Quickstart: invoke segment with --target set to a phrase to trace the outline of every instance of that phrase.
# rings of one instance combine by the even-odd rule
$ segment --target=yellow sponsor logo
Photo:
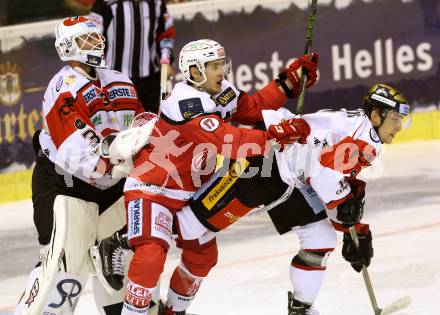
[[[244,158],[240,158],[232,164],[228,171],[227,175],[222,178],[216,186],[212,188],[208,194],[203,198],[202,202],[205,207],[210,211],[213,207],[224,195],[233,185],[237,180],[244,172],[248,168],[249,162]]]

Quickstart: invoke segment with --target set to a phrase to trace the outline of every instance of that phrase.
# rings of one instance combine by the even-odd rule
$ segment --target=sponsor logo
[[[63,83],[63,76],[60,76],[57,82],[56,87],[56,92],[59,92]]]
[[[216,104],[223,106],[225,106],[230,103],[233,99],[235,99],[237,95],[236,94],[234,90],[230,87],[229,87],[219,95],[215,100]]]
[[[145,308],[149,306],[151,302],[152,296],[152,295],[151,291],[147,288],[140,286],[136,284],[131,281],[130,280],[127,284],[125,296],[125,301],[129,304],[135,307],[140,308]]]
[[[215,205],[233,185],[244,171],[248,168],[249,162],[244,158],[240,158],[232,164],[229,170],[227,175],[223,177],[215,187],[203,198],[202,202],[205,207],[210,211]]]
[[[59,281],[56,286],[57,290],[61,297],[61,301],[58,303],[52,303],[47,306],[54,308],[60,308],[67,300],[69,304],[69,309],[73,310],[78,300],[78,298],[82,290],[82,286],[80,282],[74,279],[64,279]]]
[[[35,301],[35,297],[38,295],[39,291],[39,282],[38,278],[36,279],[35,279],[34,283],[30,291],[29,296],[25,303],[29,308],[34,301]]]
[[[141,199],[137,199],[132,201],[128,203],[129,217],[129,233],[128,238],[130,239],[134,237],[137,237],[142,235],[142,201]]]
[[[99,57],[91,55],[88,54],[87,57],[87,63],[93,65],[100,65],[101,63],[102,57]]]
[[[82,129],[85,128],[86,124],[80,119],[76,119],[74,125],[75,123],[75,127],[78,129]]]
[[[133,115],[129,114],[124,114],[123,117],[123,122],[124,126],[130,126],[133,120]]]
[[[223,214],[229,219],[227,220],[231,223],[233,223],[239,220],[240,218],[240,216],[236,216],[230,212],[228,211]]]
[[[376,143],[379,143],[380,141],[380,139],[377,133],[374,129],[375,128],[371,128],[369,133],[370,135],[371,140]]]
[[[155,230],[166,235],[166,236],[171,237],[172,231],[172,219],[167,214],[160,211],[156,217],[154,222],[155,226]]]
[[[94,100],[97,98],[98,98],[98,94],[94,86],[91,86],[83,92],[83,98],[86,104],[88,105]]]
[[[200,127],[204,130],[208,132],[212,132],[216,130],[219,127],[220,123],[218,119],[212,117],[208,117],[203,119],[200,121]]]
[[[133,88],[128,86],[115,86],[108,90],[109,96],[109,100],[111,101],[117,98],[121,98],[119,97],[126,98],[131,98],[135,99],[136,98],[136,94]]]
[[[96,115],[94,118],[93,116],[92,122],[94,126],[98,126],[98,125],[102,124],[102,118],[100,114]]]
[[[202,103],[200,98],[190,98],[192,99],[187,99],[181,100],[178,102],[180,111],[184,119],[188,119],[196,115],[204,112]]]
[[[345,181],[340,181],[339,183],[341,187],[340,189],[336,191],[337,196],[338,195],[344,192],[349,188],[349,184],[344,180]]]
[[[76,75],[72,74],[68,76],[65,82],[66,85],[69,86],[73,84],[76,80]]]

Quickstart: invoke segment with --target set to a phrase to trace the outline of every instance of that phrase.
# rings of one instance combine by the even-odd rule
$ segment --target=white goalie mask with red
[[[222,59],[224,60],[223,66],[225,74],[229,73],[231,66],[231,59],[225,56],[225,49],[216,41],[208,39],[202,39],[200,40],[190,42],[181,49],[179,56],[179,70],[183,73],[186,80],[196,85],[200,85],[206,82],[207,78],[205,72],[206,63],[212,61]],[[190,67],[195,65],[203,76],[203,82],[196,82],[191,78]]]
[[[98,68],[105,68],[106,66],[104,55],[105,39],[95,24],[88,17],[83,16],[68,18],[57,24],[55,31],[55,38],[56,36],[55,46],[62,61],[76,61]]]

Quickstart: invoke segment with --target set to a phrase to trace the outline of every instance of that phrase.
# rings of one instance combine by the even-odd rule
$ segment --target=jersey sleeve
[[[265,152],[266,140],[266,136],[264,131],[251,129],[239,128],[235,127],[223,122],[217,115],[203,115],[192,119],[187,123],[181,126],[179,130],[184,137],[198,144],[206,143],[214,145],[218,153],[228,158],[235,159],[248,156],[257,156],[261,155]]]
[[[241,91],[238,99],[237,110],[232,116],[230,120],[237,122],[248,124],[254,124],[263,121],[262,110],[268,110],[272,109],[275,110],[281,107],[287,101],[287,97],[285,95],[278,87],[275,81],[273,81],[265,87],[263,89],[252,95]]]
[[[105,8],[103,2],[103,0],[96,0],[93,5],[91,11],[88,16],[97,26],[100,32],[104,33],[104,14]]]
[[[111,166],[109,162],[100,158],[97,148],[102,139],[102,135],[94,128],[85,111],[84,107],[80,106],[73,96],[68,90],[59,94],[52,104],[47,104],[46,97],[43,103],[43,109],[47,126],[53,142],[57,150],[56,163],[71,173],[81,171],[85,177],[90,178],[105,174],[109,171]]]
[[[321,153],[319,162],[313,174],[309,179],[311,185],[325,203],[328,209],[332,209],[346,200],[352,197],[351,190],[349,183],[350,178],[355,178],[362,168],[369,166],[377,154],[376,149],[366,141],[348,136],[332,146],[324,148]]]

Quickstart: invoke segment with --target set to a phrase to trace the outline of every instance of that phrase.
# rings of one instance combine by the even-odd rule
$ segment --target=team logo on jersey
[[[217,105],[225,106],[230,103],[233,99],[235,99],[237,95],[236,94],[234,90],[230,87],[229,87],[225,90],[215,98],[215,101]]]
[[[112,101],[117,98],[127,98],[136,99],[136,95],[135,91],[132,87],[128,86],[113,86],[108,90],[109,100]]]
[[[180,111],[184,119],[188,119],[195,116],[196,115],[204,112],[203,106],[200,98],[190,98],[192,99],[187,99],[181,100],[178,102]]]
[[[0,64],[0,103],[6,106],[12,106],[19,102],[22,95],[20,79],[18,65],[12,65],[8,62],[5,64]]]
[[[374,129],[375,128],[371,128],[369,133],[370,135],[371,140],[376,143],[379,143],[380,141],[380,139],[377,133]]]
[[[128,223],[129,229],[128,238],[130,239],[136,237],[138,237],[142,235],[142,199],[135,199],[137,200],[130,201],[128,205]]]
[[[219,126],[220,124],[219,120],[213,117],[209,117],[202,119],[200,122],[200,127],[204,130],[208,132],[212,132],[216,130]]]
[[[92,85],[89,87],[82,93],[83,97],[84,100],[87,105],[90,105],[90,103],[99,97],[99,96],[94,86],[95,85]]]

